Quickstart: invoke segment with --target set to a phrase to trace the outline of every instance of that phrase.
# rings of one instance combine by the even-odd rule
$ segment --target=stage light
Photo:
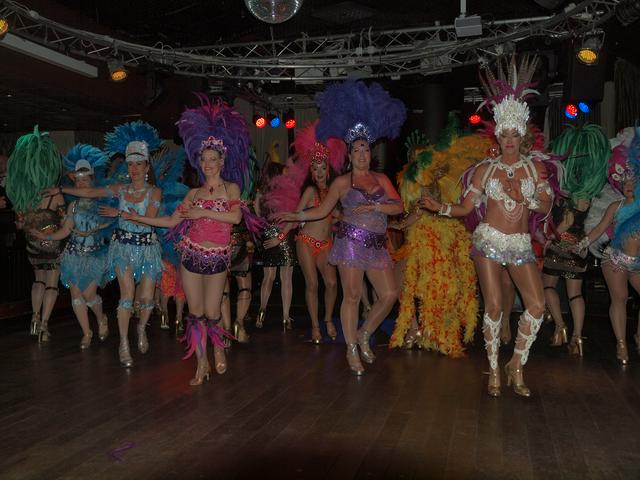
[[[9,30],[9,25],[8,21],[4,18],[0,17],[0,38],[1,40],[4,36]]]
[[[258,128],[264,128],[266,125],[266,120],[264,116],[259,114],[254,114],[253,117],[253,121],[254,125]]]
[[[283,118],[284,124],[287,129],[291,129],[296,127],[296,122],[293,111],[289,110],[284,114]]]
[[[577,118],[578,114],[578,106],[577,108],[575,104],[567,104],[565,108],[565,116],[571,119]]]
[[[479,124],[481,121],[481,116],[477,114],[472,114],[474,115],[470,115],[468,118],[469,123],[473,125]]]
[[[270,114],[267,118],[268,122],[271,127],[272,128],[276,128],[280,126],[281,125],[281,121],[278,115]]]
[[[128,77],[128,73],[124,67],[123,63],[120,59],[112,58],[108,60],[108,66],[110,74],[110,79],[115,82],[120,82],[124,80]]]
[[[603,44],[604,38],[604,32],[592,32],[584,36],[580,45],[576,50],[576,58],[582,63],[589,66],[598,64],[599,54]]]
[[[583,113],[589,113],[591,110],[589,105],[585,102],[579,102],[578,105],[578,109]]]

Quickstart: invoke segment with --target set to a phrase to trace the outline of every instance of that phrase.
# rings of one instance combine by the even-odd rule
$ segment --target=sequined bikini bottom
[[[176,244],[176,249],[181,255],[182,265],[190,272],[205,275],[211,275],[226,271],[230,265],[231,250],[231,246],[215,247],[204,247],[194,242],[184,235],[181,240]]]
[[[532,248],[530,235],[524,233],[506,234],[485,223],[480,223],[473,233],[472,240],[473,247],[471,255],[487,258],[497,262],[504,266],[509,265],[513,265],[518,266],[536,261]]]
[[[626,254],[620,250],[610,247],[608,247],[603,251],[602,264],[608,263],[613,268],[616,270],[631,273],[636,273],[640,272],[640,257],[636,256],[631,256]]]

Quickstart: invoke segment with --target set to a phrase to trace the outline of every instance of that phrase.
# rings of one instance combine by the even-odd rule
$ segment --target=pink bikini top
[[[193,242],[198,243],[209,242],[222,245],[228,245],[231,240],[231,232],[232,224],[208,218],[201,218],[194,220],[188,232],[188,236]],[[231,206],[227,199],[221,198],[211,200],[203,199],[194,200],[192,204],[193,207],[201,208],[218,212],[228,212]]]

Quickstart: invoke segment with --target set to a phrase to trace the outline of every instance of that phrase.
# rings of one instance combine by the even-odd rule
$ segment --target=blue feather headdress
[[[246,176],[249,169],[249,156],[250,140],[249,131],[244,117],[236,110],[219,99],[212,103],[205,94],[196,94],[200,102],[200,107],[186,109],[177,123],[180,136],[182,137],[189,162],[199,172],[201,180],[205,180],[200,165],[200,157],[204,149],[212,149],[218,151],[223,155],[225,160],[221,176],[224,180],[236,183],[243,191],[247,180]]]
[[[162,189],[162,204],[157,216],[171,216],[181,203],[189,190],[187,186],[180,182],[186,163],[186,151],[182,148],[167,151],[154,160],[153,167],[154,176],[157,182],[157,186]],[[179,256],[175,248],[175,243],[164,236],[169,229],[158,229],[160,241],[164,257],[174,265],[179,265]]]
[[[98,148],[88,144],[79,143],[72,147],[64,158],[64,167],[67,172],[75,172],[77,162],[80,160],[86,160],[89,164],[94,172],[100,167],[106,167],[108,163],[108,158],[104,152]]]
[[[612,247],[619,249],[623,249],[626,239],[632,235],[637,235],[640,230],[640,180],[640,146],[640,127],[635,127],[635,134],[627,150],[627,166],[632,172],[635,180],[634,195],[634,201],[621,207],[616,214],[615,219],[614,237],[612,241]]]
[[[317,137],[322,142],[326,142],[328,138],[335,137],[344,139],[348,144],[358,139],[366,139],[370,144],[382,137],[395,138],[399,135],[400,129],[406,118],[406,108],[401,100],[392,98],[384,88],[375,82],[368,86],[361,81],[349,80],[331,85],[315,97],[320,113],[320,120],[316,128]]]
[[[105,135],[105,149],[109,157],[118,153],[124,155],[127,153],[127,147],[135,141],[134,146],[141,147],[144,143],[148,152],[152,152],[160,148],[162,142],[156,129],[149,124],[140,120],[133,122],[126,123],[115,127],[114,132],[110,132]]]

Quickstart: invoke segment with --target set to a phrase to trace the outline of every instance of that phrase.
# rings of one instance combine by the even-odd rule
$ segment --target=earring
[[[145,175],[145,182],[148,181],[148,177],[149,177],[147,172]]]

